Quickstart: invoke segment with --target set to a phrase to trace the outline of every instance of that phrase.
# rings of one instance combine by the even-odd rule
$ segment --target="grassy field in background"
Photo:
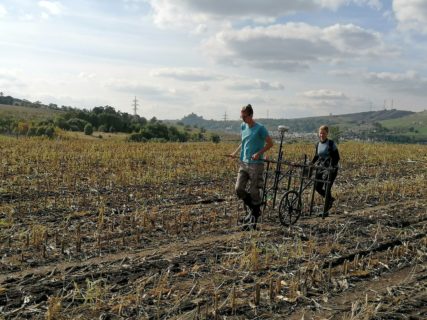
[[[39,121],[56,118],[54,117],[63,113],[63,111],[43,108],[36,108],[30,107],[16,106],[6,105],[0,104],[0,118],[9,118],[19,120],[34,121]]]
[[[419,135],[423,135],[427,137],[427,110],[421,112],[403,117],[401,118],[381,121],[380,123],[385,127],[392,130],[396,129],[401,130],[408,131],[408,134],[417,134],[413,132],[410,132],[410,128],[413,128],[414,131],[417,130]]]

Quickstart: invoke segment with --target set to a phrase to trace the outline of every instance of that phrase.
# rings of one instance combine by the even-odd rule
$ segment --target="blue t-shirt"
[[[263,155],[260,156],[259,160],[251,160],[251,156],[260,151],[265,145],[265,141],[268,135],[269,135],[267,129],[261,124],[255,123],[253,127],[249,127],[246,123],[241,123],[241,136],[242,144],[240,156],[240,160],[246,163],[262,163]]]

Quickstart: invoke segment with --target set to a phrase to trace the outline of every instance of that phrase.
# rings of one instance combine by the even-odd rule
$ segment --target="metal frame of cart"
[[[307,214],[311,216],[313,212],[315,187],[316,182],[325,183],[325,188],[329,189],[331,171],[335,170],[330,164],[328,167],[321,165],[311,164],[306,155],[304,155],[304,159],[299,163],[291,162],[284,159],[283,154],[283,140],[288,128],[280,125],[278,128],[280,135],[280,143],[277,160],[264,160],[266,163],[266,169],[264,175],[264,183],[262,196],[263,198],[263,212],[269,204],[269,200],[271,200],[271,209],[276,209],[276,203],[278,195],[282,194],[279,204],[278,212],[280,223],[285,226],[289,226],[295,224],[302,214],[304,205],[304,198],[308,198],[308,210]],[[319,171],[322,172],[322,179],[316,179],[316,175]],[[326,210],[326,204],[324,199],[322,215]],[[271,175],[273,179],[271,184]]]

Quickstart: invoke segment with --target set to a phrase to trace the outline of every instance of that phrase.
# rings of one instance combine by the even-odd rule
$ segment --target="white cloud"
[[[336,70],[331,70],[327,73],[334,76],[341,77],[350,78],[355,77],[363,73],[364,71],[365,70],[355,69],[334,69]]]
[[[348,98],[343,92],[331,90],[323,89],[320,89],[316,90],[312,90],[304,92],[303,95],[307,98],[319,100],[317,99],[326,100],[339,100],[348,99]]]
[[[422,32],[427,34],[427,1],[421,0],[393,0],[393,10],[395,14],[397,20],[399,24],[399,28],[403,30],[413,30]]]
[[[95,78],[96,76],[96,74],[94,73],[81,72],[78,74],[78,78],[83,79],[89,80]]]
[[[337,24],[323,29],[303,23],[289,23],[282,25],[275,25],[267,27],[247,27],[240,30],[225,29],[204,43],[204,50],[208,56],[212,57],[215,61],[236,66],[247,65],[263,69],[280,69],[288,71],[293,71],[309,68],[311,64],[319,62],[333,62],[339,59],[346,59],[385,55],[391,55],[386,50],[380,34],[351,24],[345,25]]]
[[[41,92],[61,99],[61,104],[72,105],[76,102],[68,98],[92,99],[94,105],[102,102],[130,112],[132,100],[136,95],[144,114],[161,118],[177,118],[192,112],[208,117],[221,118],[225,112],[238,118],[239,106],[253,102],[258,117],[265,117],[268,109],[270,116],[309,116],[313,114],[342,113],[346,111],[368,110],[370,100],[375,105],[381,105],[385,98],[390,97],[409,108],[425,108],[427,93],[425,59],[427,46],[423,35],[395,31],[397,26],[421,30],[426,25],[421,1],[394,1],[394,6],[383,0],[173,0],[66,1],[61,0],[5,0],[0,2],[7,11],[5,18],[0,18],[1,30],[7,30],[0,37],[4,49],[0,57],[0,70],[24,68],[15,78],[0,76],[1,90],[17,97],[31,97],[44,102]],[[157,29],[161,23],[174,29],[167,31]],[[180,25],[188,27],[187,32],[177,29]],[[50,19],[40,23],[41,14]],[[302,71],[290,75],[281,71]],[[357,97],[364,97],[368,101],[356,101]],[[400,48],[399,56],[391,45]],[[301,105],[295,114],[290,109]],[[153,24],[153,18],[158,19],[159,25]],[[51,18],[61,17],[60,23]],[[354,24],[342,24],[350,20]],[[417,70],[413,74],[405,70]]]
[[[254,0],[218,0],[214,1],[208,0],[148,0],[153,9],[155,23],[160,26],[181,26],[198,24],[202,24],[210,20],[221,19],[225,17],[236,17],[245,18],[250,17],[254,18],[267,17],[275,17],[278,15],[288,14],[298,10],[312,10],[320,6],[311,0],[292,1],[274,0],[266,0],[262,1]]]
[[[145,1],[137,0],[122,0],[123,4],[124,2],[124,7],[128,10],[136,10],[140,9],[140,4]]]
[[[199,34],[203,34],[207,32],[208,28],[206,24],[199,24],[194,30],[192,33],[197,35]]]
[[[353,0],[354,3],[360,6],[366,5],[372,8],[379,9],[383,8],[382,7],[382,5],[381,0]]]
[[[50,18],[50,15],[46,12],[42,12],[40,16],[42,19],[46,20]]]
[[[386,89],[392,92],[399,92],[418,95],[427,97],[427,78],[420,76],[417,72],[413,71],[408,71],[404,73],[395,73],[387,72],[373,73],[375,72],[366,73],[364,76],[365,81],[371,84],[377,85]]]
[[[161,68],[154,70],[149,74],[152,76],[170,78],[183,81],[201,81],[218,80],[224,77],[221,76],[202,69],[194,68]]]
[[[27,84],[23,81],[22,80],[22,73],[18,71],[1,71],[0,69],[0,86],[2,91],[7,90],[9,91],[13,91],[19,88],[22,88],[27,86]]]
[[[156,86],[150,85],[137,81],[133,81],[122,79],[111,79],[113,80],[106,81],[104,85],[105,87],[110,88],[116,91],[128,93],[134,95],[139,95],[144,97],[145,99],[163,101],[170,101],[179,102],[183,101],[187,99],[187,95],[183,92],[178,92],[176,88],[171,87],[167,88],[160,86]]]
[[[154,20],[157,25],[163,27],[183,26],[188,27],[214,21],[237,20],[249,19],[261,24],[271,24],[279,17],[285,16],[299,12],[307,12],[325,9],[334,11],[343,6],[353,3],[360,6],[367,6],[378,9],[381,8],[381,0],[271,0],[214,0],[147,0],[152,7]]]
[[[367,103],[364,101],[357,101],[357,99],[348,99],[344,100],[336,99],[310,99],[308,100],[297,100],[288,102],[289,107],[286,108],[286,112],[282,117],[289,118],[301,117],[314,116],[324,116],[328,114],[342,114],[355,112],[355,110],[361,110],[365,111],[364,107]],[[306,110],[310,110],[309,114]]]
[[[347,54],[352,54],[357,56],[362,55],[379,55],[385,51],[384,46],[381,39],[381,35],[377,32],[367,30],[352,24],[343,25],[337,24],[323,29],[323,38],[329,41],[331,45],[337,48],[340,53]]]
[[[207,92],[211,90],[211,88],[208,84],[204,83],[200,83],[192,87],[192,91],[197,92]]]
[[[273,91],[278,90],[284,90],[284,85],[280,83],[276,82],[270,82],[263,80],[258,79],[250,80],[246,80],[240,79],[242,80],[238,80],[232,81],[232,83],[226,86],[228,89],[240,91],[253,90]]]
[[[1,18],[7,15],[7,11],[5,7],[0,4],[0,18]]]
[[[49,15],[60,15],[63,11],[64,8],[63,7],[61,3],[56,1],[52,1],[42,0],[43,1],[39,1],[38,4],[41,8],[45,10],[44,15],[44,16]]]
[[[34,16],[31,14],[25,14],[21,16],[20,19],[20,20],[27,21],[32,21],[34,20]]]

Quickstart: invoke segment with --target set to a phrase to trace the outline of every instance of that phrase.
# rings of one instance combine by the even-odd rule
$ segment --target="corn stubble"
[[[260,316],[279,319],[291,315],[300,306],[320,310],[343,292],[361,282],[404,268],[414,269],[414,277],[425,274],[426,249],[427,239],[425,233],[426,210],[425,185],[427,150],[425,146],[409,145],[367,144],[350,142],[339,145],[343,164],[332,193],[338,199],[330,218],[320,221],[313,217],[306,217],[295,226],[285,230],[279,224],[276,211],[272,210],[265,214],[259,230],[242,232],[235,222],[242,213],[233,189],[237,163],[224,157],[235,148],[235,144],[187,143],[151,143],[139,144],[116,141],[99,141],[23,139],[2,138],[0,142],[2,153],[0,168],[0,194],[3,201],[0,205],[1,273],[14,278],[24,291],[0,278],[0,302],[4,302],[3,312],[6,318],[25,316],[37,319],[114,318],[197,319],[244,318]],[[377,295],[378,300],[358,298],[349,305],[343,316],[347,319],[370,319],[377,316],[391,315],[404,304],[394,303],[389,294]],[[297,161],[313,152],[313,144],[292,144],[285,147],[288,160]],[[32,281],[24,277],[26,271],[34,274]],[[396,293],[409,290],[398,286]],[[34,287],[46,288],[40,294]],[[48,284],[60,284],[50,288]]]

